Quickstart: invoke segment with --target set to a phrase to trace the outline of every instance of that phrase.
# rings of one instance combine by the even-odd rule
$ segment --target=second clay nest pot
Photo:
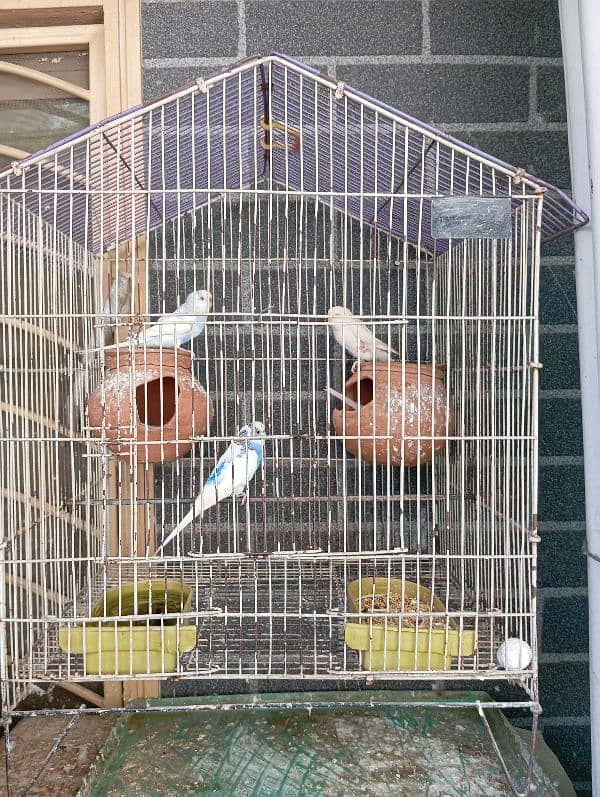
[[[332,412],[332,421],[336,434],[343,437],[346,449],[360,459],[398,466],[412,467],[429,462],[434,454],[444,449],[448,436],[454,432],[454,418],[444,384],[444,369],[436,365],[434,378],[433,365],[427,364],[388,362],[362,363],[346,383],[345,395],[359,406],[357,410],[349,407]]]
[[[207,434],[213,414],[212,405],[202,385],[193,378],[191,366],[191,352],[183,349],[148,348],[131,351],[124,347],[110,347],[104,350],[106,372],[102,382],[91,395],[88,404],[88,419],[93,434],[103,440],[111,451],[127,461],[133,458],[142,463],[169,462],[186,455],[192,448],[190,437]]]

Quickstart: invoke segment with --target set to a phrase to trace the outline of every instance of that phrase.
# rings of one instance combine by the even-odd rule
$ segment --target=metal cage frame
[[[491,157],[281,54],[248,58],[151,103],[132,109],[38,153],[0,174],[0,256],[2,268],[3,428],[0,450],[5,525],[0,552],[0,664],[4,713],[10,716],[29,682],[186,678],[296,680],[517,681],[529,696],[511,704],[537,709],[536,603],[537,495],[538,286],[541,244],[586,223],[586,217],[563,192],[525,172]],[[106,403],[106,342],[111,339],[119,357],[149,348],[138,341],[156,317],[200,287],[212,291],[214,305],[192,347],[192,369],[215,406],[212,433],[189,436],[191,455],[163,465],[135,461],[149,443],[123,421],[125,458],[109,451],[107,422],[93,429],[85,408],[91,392],[98,389]],[[405,468],[406,447],[397,466],[356,459],[345,449],[354,435],[331,432],[331,409],[348,401],[345,352],[329,335],[328,307],[348,305],[369,331],[400,355],[387,357],[386,401],[389,407],[392,363],[397,362],[406,391],[406,363],[433,364],[432,383],[446,380],[447,396],[440,406],[446,422],[441,452],[419,468]],[[267,427],[263,466],[250,484],[247,502],[222,501],[206,523],[197,521],[160,555],[156,548],[189,508],[207,474],[242,424],[261,419]],[[375,577],[411,580],[434,593],[443,604],[386,610],[381,627],[386,646],[383,669],[364,667],[364,657],[346,644],[343,630],[350,623],[367,625],[370,652],[381,616],[349,605],[349,581]],[[509,233],[495,237],[483,228],[452,238],[435,238],[431,226],[434,201],[450,196],[497,200],[510,208]],[[134,606],[133,613],[93,614],[93,603],[110,587],[147,580],[189,584],[192,602],[164,613]],[[90,649],[72,653],[71,640],[95,630],[105,648],[119,635],[159,634],[160,660],[135,671],[134,665],[89,671]],[[515,670],[499,669],[495,657],[501,640],[515,636],[529,643],[534,658]],[[426,641],[421,662],[401,669],[386,642],[406,632]],[[401,409],[403,434],[420,456],[436,439],[417,411],[417,431],[406,434],[407,408]],[[105,303],[112,283],[125,273],[132,281],[131,295],[117,309]],[[433,630],[445,634],[442,657],[450,656],[450,633],[457,635],[457,653],[439,669],[434,667]],[[192,623],[198,642],[167,666],[166,648],[180,643]],[[121,388],[132,399],[138,387],[129,370]],[[476,638],[476,650],[462,654],[467,634]],[[159,438],[161,447],[182,442],[177,434]],[[175,396],[184,383],[175,371]]]

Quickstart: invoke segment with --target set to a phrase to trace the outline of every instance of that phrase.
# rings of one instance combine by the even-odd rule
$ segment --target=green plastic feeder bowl
[[[403,627],[399,629],[396,620],[397,614],[390,611],[388,623],[381,625],[369,622],[369,618],[356,622],[350,622],[345,625],[345,643],[350,648],[361,652],[361,668],[371,671],[426,671],[450,669],[453,657],[473,655],[475,648],[475,632],[471,630],[460,630],[451,618],[445,628],[429,628],[427,618],[423,618],[418,628]],[[348,598],[349,608],[352,613],[361,613],[360,601],[368,596],[379,595],[386,597],[391,594],[413,598],[429,605],[434,612],[446,612],[446,607],[430,590],[413,582],[400,579],[375,577],[352,581],[348,585]]]
[[[155,674],[176,672],[179,653],[195,648],[197,628],[175,618],[147,619],[143,615],[171,614],[191,611],[192,587],[177,581],[156,580],[140,582],[127,582],[106,591],[92,607],[91,617],[129,617],[131,621],[85,620],[59,629],[58,639],[60,648],[71,655],[84,655],[84,674],[103,675]]]

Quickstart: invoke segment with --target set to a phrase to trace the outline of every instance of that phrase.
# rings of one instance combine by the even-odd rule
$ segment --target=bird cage
[[[91,127],[9,168],[0,177],[2,296],[2,513],[0,613],[3,708],[9,714],[32,682],[209,680],[300,681],[501,681],[518,682],[526,692],[516,705],[538,707],[536,636],[537,483],[540,244],[585,223],[585,216],[562,191],[283,55],[251,57],[163,97]]]

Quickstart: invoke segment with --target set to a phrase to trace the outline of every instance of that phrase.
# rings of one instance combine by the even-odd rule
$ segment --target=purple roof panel
[[[353,100],[344,86],[344,99],[336,99],[331,87],[301,75],[286,76],[287,65],[276,63],[271,66],[271,85],[287,84],[287,92],[273,92],[270,102],[271,118],[301,132],[301,147],[299,151],[273,150],[270,169],[276,182],[300,190],[318,193],[323,201],[330,201],[339,210],[431,250],[444,251],[448,241],[433,242],[430,231],[430,194],[508,195],[510,184],[508,177],[480,159],[444,146],[425,132],[415,130],[375,108]],[[420,199],[411,199],[409,195],[418,195]],[[338,194],[329,200],[331,192]]]
[[[432,196],[464,195],[512,197],[514,205],[539,191],[544,191],[543,237],[549,240],[587,222],[587,218],[565,193],[545,182],[465,144],[285,56],[254,56],[160,99],[119,114],[30,157],[0,175],[0,189],[93,253],[102,252],[205,204],[226,189],[237,190],[253,186],[263,174],[273,185],[317,196],[320,201],[362,221],[429,250],[444,251],[449,242],[431,239],[430,210]],[[271,138],[267,156],[262,143]]]

